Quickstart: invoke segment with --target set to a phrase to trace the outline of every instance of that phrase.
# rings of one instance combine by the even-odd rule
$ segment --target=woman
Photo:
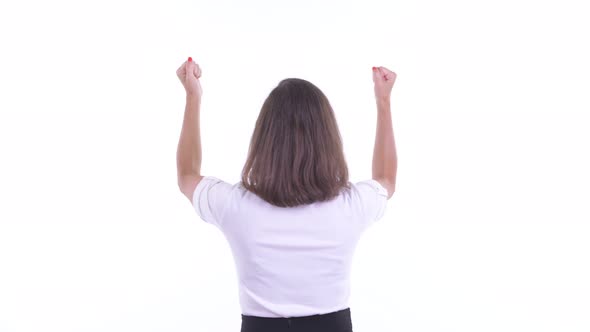
[[[181,191],[191,202],[200,218],[220,229],[230,245],[239,278],[239,297],[242,314],[241,332],[320,331],[353,331],[348,303],[351,262],[355,246],[362,232],[383,216],[387,201],[395,191],[397,161],[390,107],[390,94],[397,75],[384,67],[373,67],[374,90],[378,115],[371,179],[354,183],[348,182],[348,170],[334,113],[326,96],[313,84],[305,80],[293,78],[284,79],[272,91],[264,103],[254,129],[240,182],[233,185],[215,177],[201,175],[200,108],[202,91],[199,80],[201,68],[189,57],[176,72],[186,91],[186,108],[177,152],[178,184]]]

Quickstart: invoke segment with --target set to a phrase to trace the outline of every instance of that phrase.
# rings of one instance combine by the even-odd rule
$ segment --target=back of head
[[[321,90],[306,80],[295,78],[289,78],[281,81],[271,92],[263,104],[251,140],[247,159],[242,172],[242,185],[247,189],[273,205],[281,207],[291,207],[330,200],[337,196],[343,188],[350,188],[348,177],[348,170],[343,151],[342,141],[333,110],[328,100]]]

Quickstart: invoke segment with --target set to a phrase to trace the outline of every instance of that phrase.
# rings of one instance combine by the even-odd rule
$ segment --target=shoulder
[[[351,184],[352,203],[359,213],[365,217],[363,219],[368,220],[367,226],[368,225],[384,216],[388,199],[390,196],[386,187],[381,182],[374,179],[369,179],[352,183]]]
[[[203,176],[200,179],[194,186],[194,190],[190,199],[193,206],[197,213],[205,221],[220,226],[223,224],[224,217],[227,207],[231,205],[234,190],[238,188],[238,184],[232,184],[213,176]]]
[[[239,183],[232,184],[217,177],[213,176],[203,176],[193,189],[192,198],[198,193],[206,192],[209,193],[213,192],[218,195],[228,196],[233,190],[238,188]]]
[[[370,190],[376,193],[381,196],[385,196],[389,200],[392,196],[394,191],[393,186],[390,182],[386,180],[376,179],[368,179],[366,180],[360,181],[355,184],[358,190],[360,185],[361,190]]]
[[[386,185],[381,181],[373,179],[368,179],[360,181],[354,182],[350,182],[351,188],[356,194],[364,195],[371,194],[376,194],[380,196],[384,196],[388,198],[390,197],[389,192]]]
[[[207,191],[214,187],[216,192],[222,192],[227,193],[232,190],[241,186],[241,182],[234,184],[229,183],[221,179],[214,176],[200,175],[186,175],[178,177],[178,185],[180,190],[183,194],[189,201],[193,202],[195,194],[198,189],[200,193],[203,189],[207,189]]]

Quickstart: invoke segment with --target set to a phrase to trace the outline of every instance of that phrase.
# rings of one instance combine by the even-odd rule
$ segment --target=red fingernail
[[[192,61],[192,57],[189,57],[188,60],[189,62]]]
[[[372,67],[372,69],[374,72],[377,68],[376,67]]]

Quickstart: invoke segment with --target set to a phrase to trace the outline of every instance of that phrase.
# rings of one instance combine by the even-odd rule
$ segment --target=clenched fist
[[[396,73],[386,68],[381,66],[382,67],[373,67],[373,74],[374,90],[376,99],[381,100],[385,100],[389,101],[391,95],[391,91],[396,79]]]
[[[184,87],[188,96],[194,97],[200,100],[202,94],[202,90],[199,79],[201,76],[201,70],[199,65],[193,61],[191,57],[189,57],[188,60],[183,63],[176,71],[177,75]]]

